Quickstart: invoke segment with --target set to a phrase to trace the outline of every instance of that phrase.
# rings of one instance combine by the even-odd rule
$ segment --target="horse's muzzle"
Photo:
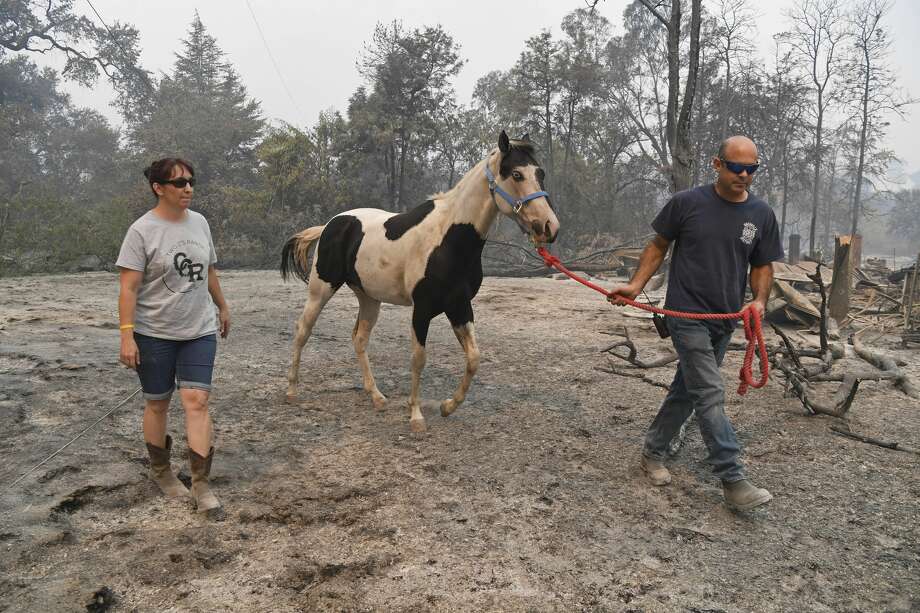
[[[532,222],[532,233],[535,238],[544,243],[552,243],[555,241],[559,228],[558,222],[554,223],[548,220],[543,224],[539,221],[536,220]]]

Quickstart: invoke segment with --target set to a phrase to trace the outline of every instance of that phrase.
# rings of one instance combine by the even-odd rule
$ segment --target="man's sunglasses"
[[[739,175],[743,172],[746,171],[748,175],[753,175],[759,167],[759,163],[751,164],[743,164],[729,161],[719,158],[723,165],[730,171]]]
[[[162,181],[158,183],[171,185],[179,189],[184,189],[188,185],[194,188],[196,181],[194,177],[188,178],[182,178]]]

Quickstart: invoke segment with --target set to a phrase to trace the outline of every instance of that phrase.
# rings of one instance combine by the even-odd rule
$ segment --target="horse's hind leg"
[[[412,322],[412,348],[411,369],[412,381],[409,401],[410,417],[410,429],[414,432],[424,432],[426,428],[425,420],[420,407],[420,387],[421,375],[426,362],[426,350],[425,345],[431,320],[430,316],[419,312],[417,306],[413,313]]]
[[[366,349],[371,332],[378,318],[380,307],[380,302],[369,297],[359,290],[354,290],[359,300],[359,312],[352,336],[357,357],[362,371],[364,388],[371,396],[375,408],[379,410],[384,408],[387,399],[378,389],[372,373]]]
[[[451,321],[454,332],[465,353],[466,359],[466,368],[462,379],[452,398],[446,400],[441,403],[441,415],[445,417],[453,413],[460,404],[464,401],[472,380],[478,370],[480,361],[480,354],[476,340],[472,318],[472,310],[471,305],[465,305],[465,308],[459,309],[460,313],[449,313],[448,317]]]
[[[315,323],[320,313],[326,304],[338,289],[326,282],[319,279],[314,270],[309,283],[308,292],[308,298],[297,326],[297,330],[293,345],[292,360],[288,375],[287,399],[291,400],[295,398],[302,350],[312,332]]]

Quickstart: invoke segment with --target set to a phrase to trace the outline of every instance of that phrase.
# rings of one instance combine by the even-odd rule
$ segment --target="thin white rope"
[[[72,444],[107,417],[125,404],[140,392],[142,388],[138,387],[135,391],[102,416],[64,445],[41,462],[31,468],[14,481],[4,488],[4,490],[9,490],[31,473],[48,462]]]

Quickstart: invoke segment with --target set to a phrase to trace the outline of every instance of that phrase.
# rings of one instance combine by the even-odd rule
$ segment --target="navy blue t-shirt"
[[[664,238],[674,242],[665,308],[698,313],[726,313],[739,311],[743,303],[749,266],[759,266],[781,259],[784,255],[775,214],[764,201],[750,193],[745,203],[734,203],[721,198],[711,184],[675,193],[652,222],[653,229]]]

